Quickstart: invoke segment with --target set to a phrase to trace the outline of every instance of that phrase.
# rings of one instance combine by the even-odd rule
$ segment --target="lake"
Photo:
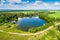
[[[46,24],[46,21],[41,19],[37,16],[38,17],[33,17],[29,18],[29,17],[18,18],[18,22],[17,23],[18,27],[16,27],[22,30],[28,30],[29,28],[42,26],[42,25]]]

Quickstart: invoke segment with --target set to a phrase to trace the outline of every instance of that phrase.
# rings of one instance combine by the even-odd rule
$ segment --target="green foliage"
[[[4,23],[2,22],[7,23],[11,21],[19,19],[17,18],[19,17],[15,14],[5,13],[0,13],[0,23]]]
[[[34,32],[42,31],[51,26],[54,25],[51,21],[50,23],[48,23],[42,26],[34,28],[31,28],[27,31],[29,32],[36,33]]]
[[[58,29],[60,32],[60,25],[58,25],[57,27],[57,31]]]
[[[55,18],[50,18],[48,15],[48,13],[40,13],[39,16],[42,20],[43,19],[48,22],[52,22],[55,21]]]
[[[36,28],[33,27],[29,29],[28,32],[34,33],[37,32]]]

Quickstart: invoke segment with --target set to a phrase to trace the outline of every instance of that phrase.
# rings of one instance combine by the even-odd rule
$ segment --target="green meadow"
[[[51,14],[48,15],[51,17],[60,18],[60,11],[55,11],[55,13]]]

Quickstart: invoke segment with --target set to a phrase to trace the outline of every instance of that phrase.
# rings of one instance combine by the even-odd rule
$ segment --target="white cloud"
[[[50,9],[50,7],[51,9],[50,4],[39,1],[34,2],[36,3],[30,4],[25,6],[24,9]]]
[[[60,5],[60,3],[59,2],[55,2],[54,5],[57,5],[55,6]]]
[[[12,3],[15,2],[20,3],[22,1],[20,0],[10,0],[8,1]]]
[[[51,6],[47,3],[43,3],[44,6]]]
[[[0,4],[1,7],[3,4]]]
[[[51,4],[40,1],[36,1],[35,3],[29,4],[29,1],[26,2],[21,2],[21,0],[9,0],[12,3],[6,5],[6,4],[0,4],[0,7],[2,7],[2,8],[4,7],[5,9],[8,8],[8,9],[20,9],[21,10],[21,9],[26,9],[26,10],[33,9],[35,10],[35,9],[60,9],[60,6],[59,5],[60,5],[60,3],[59,2],[51,3]],[[22,3],[18,5],[14,5],[14,4],[12,4],[13,2]],[[22,4],[22,5],[21,5]],[[4,6],[3,5],[4,5]],[[3,7],[2,6],[3,6]]]
[[[53,10],[57,9],[60,9],[60,3],[59,2],[51,3],[47,3],[39,1],[37,1],[34,3],[29,5],[25,5],[27,6],[23,8],[26,9],[53,9],[51,10],[55,9]]]

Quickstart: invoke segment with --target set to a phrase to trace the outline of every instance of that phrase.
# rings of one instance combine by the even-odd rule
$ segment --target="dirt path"
[[[45,33],[54,27],[54,26],[50,26],[50,27],[42,31],[35,33],[35,35],[30,37],[30,38],[27,39],[30,40],[37,40],[39,36],[40,37],[42,38],[45,34]],[[60,24],[60,23],[55,23],[55,27],[56,26]]]
[[[37,35],[41,33],[43,33],[47,31],[52,28],[54,27],[52,26],[50,26],[50,27],[42,31],[35,33],[28,34],[20,33],[8,32],[6,32],[2,30],[0,30],[0,32],[4,32],[10,34],[22,35],[25,36]],[[55,26],[60,24],[60,22],[58,23],[56,23]]]

